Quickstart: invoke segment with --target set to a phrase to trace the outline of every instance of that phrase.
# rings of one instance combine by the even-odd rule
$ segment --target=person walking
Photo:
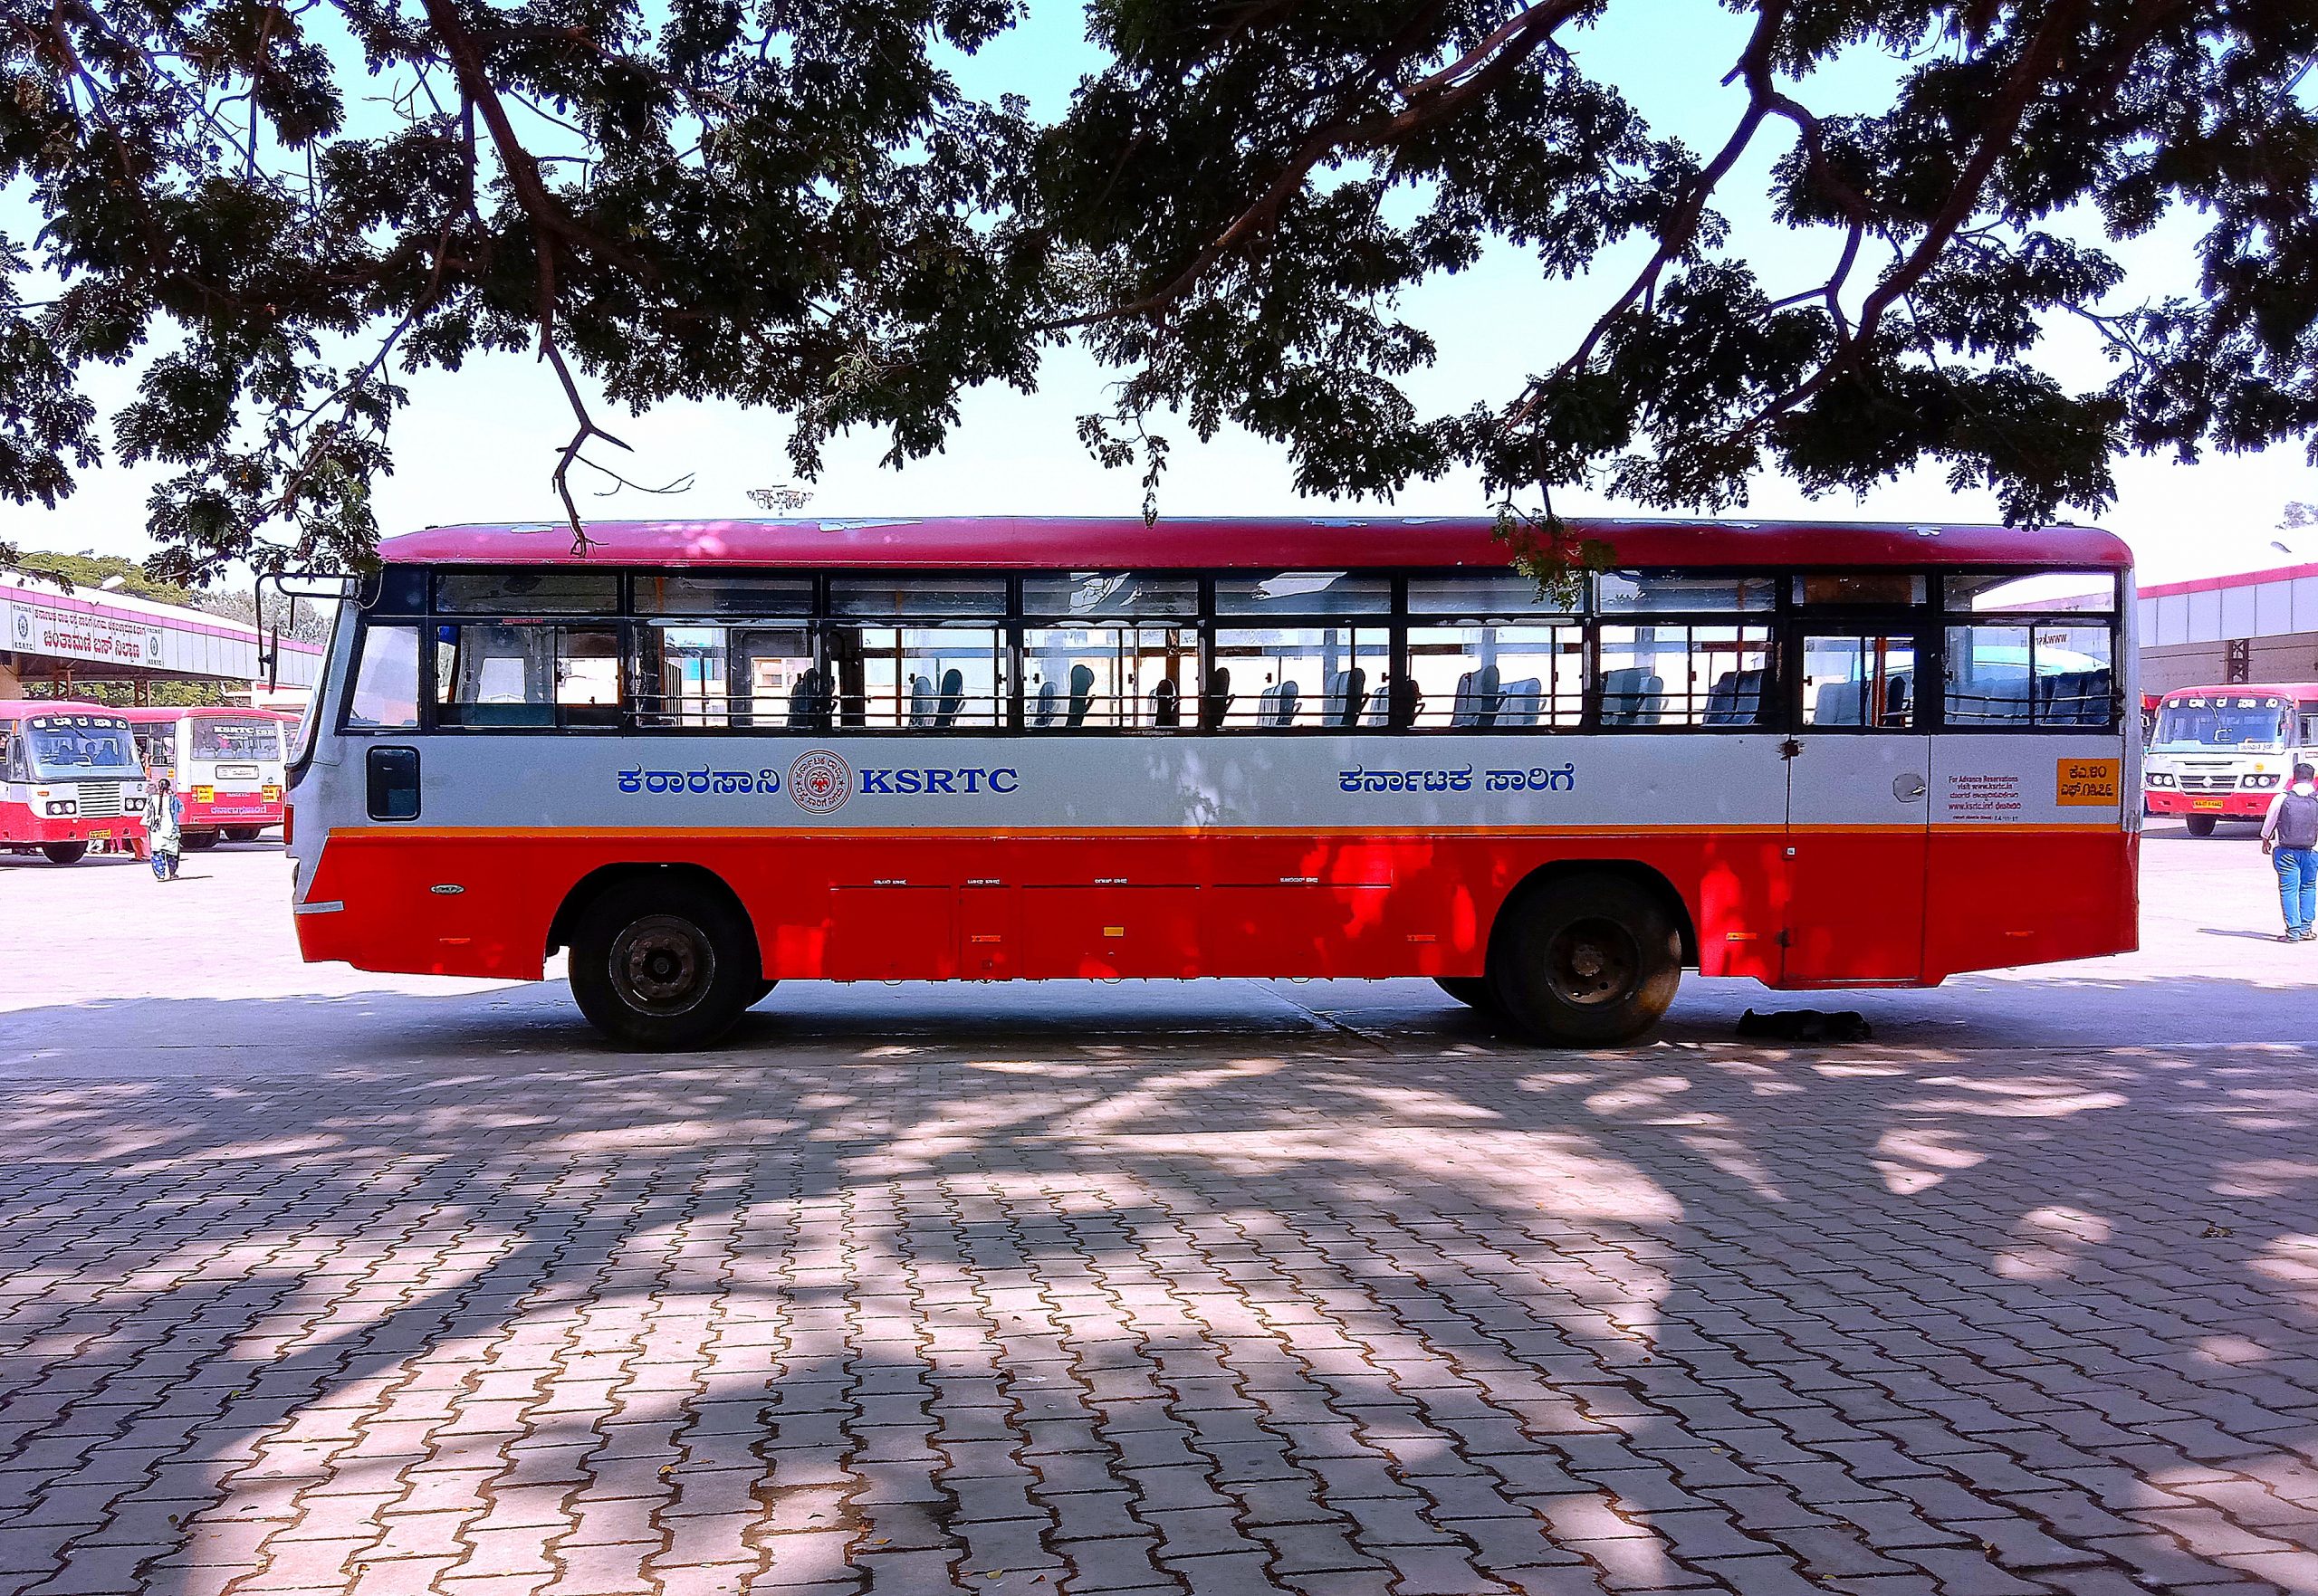
[[[2279,941],[2308,941],[2318,938],[2312,926],[2318,918],[2318,769],[2307,762],[2295,763],[2291,782],[2271,803],[2261,831],[2263,853],[2271,856],[2278,876],[2282,911],[2286,927]]]
[[[151,867],[157,883],[177,880],[180,855],[182,805],[168,778],[157,778],[148,788],[146,818]]]

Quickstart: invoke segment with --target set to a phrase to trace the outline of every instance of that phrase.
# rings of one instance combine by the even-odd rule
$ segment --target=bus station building
[[[229,616],[101,589],[76,586],[19,570],[0,570],[0,698],[29,697],[34,690],[69,697],[73,687],[88,683],[129,684],[141,705],[154,683],[221,683],[227,699],[269,708],[296,709],[304,702],[319,675],[321,645],[284,636],[277,640],[249,623]]]

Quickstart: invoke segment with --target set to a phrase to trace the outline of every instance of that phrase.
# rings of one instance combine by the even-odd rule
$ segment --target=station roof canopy
[[[270,676],[260,653],[270,645],[256,627],[232,616],[0,570],[0,659],[24,681],[163,681],[215,680],[250,685]],[[283,686],[310,687],[319,676],[321,645],[284,636],[272,678]]]

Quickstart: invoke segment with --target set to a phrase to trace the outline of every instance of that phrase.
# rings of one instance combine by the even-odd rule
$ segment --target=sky
[[[1075,417],[1105,407],[1109,375],[1074,351],[1049,358],[1035,396],[992,388],[968,395],[945,453],[896,472],[878,466],[882,440],[865,434],[835,442],[802,513],[837,516],[990,513],[1135,514],[1141,508],[1139,473],[1097,467],[1074,438]],[[452,521],[548,519],[559,515],[548,475],[571,425],[551,374],[525,357],[502,357],[409,379],[414,402],[395,425],[396,473],[378,485],[379,521],[387,534]],[[2294,446],[2248,456],[2119,461],[2119,502],[2096,519],[2133,543],[2144,583],[2318,558],[2318,538],[2277,530],[2288,500],[2318,501],[2318,474]],[[1439,362],[1408,384],[1420,409],[1444,413],[1511,396],[1529,372],[1552,364],[1628,277],[1638,256],[1607,255],[1588,280],[1547,284],[1522,252],[1499,246],[1470,272],[1429,283],[1403,301],[1409,319],[1436,337]],[[1741,105],[1741,90],[1720,83],[1744,39],[1744,23],[1710,0],[1640,0],[1571,42],[1582,62],[1634,99],[1657,127],[1702,148],[1720,144]],[[599,415],[636,450],[618,464],[636,482],[695,479],[681,496],[586,499],[582,511],[609,517],[755,515],[748,491],[789,483],[784,416],[724,403],[671,402],[641,416]],[[1203,445],[1175,425],[1161,514],[1487,513],[1487,497],[1469,474],[1414,484],[1389,505],[1299,499],[1284,450],[1231,431]],[[0,538],[22,546],[141,557],[152,548],[143,530],[145,497],[158,471],[107,466],[83,474],[79,492],[56,511],[0,505]],[[1078,6],[1033,0],[1028,21],[957,70],[969,94],[1022,93],[1050,113],[1100,58],[1085,42]],[[1991,494],[1952,492],[1938,472],[1924,472],[1854,500],[1848,493],[1812,500],[1776,476],[1759,480],[1742,515],[1963,521],[2000,520]],[[1720,189],[1719,206],[1767,279],[1802,288],[1825,277],[1833,237],[1793,234],[1769,221],[1763,180],[1780,141],[1767,139]],[[2116,252],[2132,273],[2126,300],[2189,289],[2196,220],[2186,216]],[[2044,358],[2064,384],[2094,387],[2109,370],[2091,333],[2073,325],[2052,333]],[[1806,84],[1801,96],[1821,112],[1872,100],[1890,69],[1866,62]],[[1597,493],[1557,494],[1563,514],[1633,512]],[[132,374],[109,373],[91,392],[107,414],[129,396]],[[18,208],[6,229],[23,236]]]

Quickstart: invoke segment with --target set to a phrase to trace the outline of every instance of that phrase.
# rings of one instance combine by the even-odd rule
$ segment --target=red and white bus
[[[168,776],[182,803],[181,842],[187,850],[212,847],[221,840],[254,841],[267,828],[281,826],[284,813],[285,744],[297,719],[267,710],[225,706],[185,706],[124,710],[149,776]]]
[[[2318,683],[2191,687],[2166,693],[2159,702],[2145,756],[2143,798],[2149,814],[2180,817],[2192,836],[2211,836],[2219,820],[2261,821],[2297,761],[2318,762]]]
[[[535,978],[560,948],[581,1009],[610,1037],[641,1047],[704,1044],[782,980],[1424,976],[1544,1040],[1603,1044],[1636,1037],[1667,1007],[1683,967],[1794,989],[1933,984],[1958,971],[2112,953],[2135,947],[2140,736],[2131,717],[2131,557],[2118,539],[2091,529],[1634,522],[1583,525],[1614,558],[1572,604],[1541,597],[1482,520],[951,520],[621,522],[595,526],[583,556],[553,524],[452,526],[391,540],[342,616],[290,779],[297,923],[304,955],[377,970]],[[2063,617],[2025,607],[2059,573],[2106,596]]]
[[[56,865],[78,864],[94,843],[140,852],[145,831],[143,777],[124,712],[91,703],[40,700],[0,700],[0,849],[14,854],[41,853]]]

